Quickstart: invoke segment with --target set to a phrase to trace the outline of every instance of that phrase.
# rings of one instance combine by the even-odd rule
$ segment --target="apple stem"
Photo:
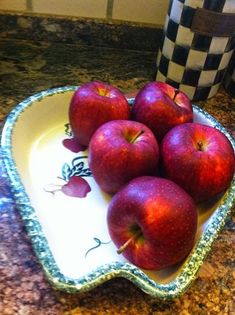
[[[200,140],[197,144],[198,145],[198,149],[199,151],[203,151],[203,144]]]
[[[142,129],[133,137],[135,138],[133,138],[128,142],[133,143],[134,143],[139,136],[144,133],[144,130]]]
[[[173,100],[174,102],[176,97],[180,91],[177,89],[175,89],[174,94]]]
[[[135,234],[126,241],[122,246],[118,248],[117,253],[120,254],[126,250],[126,249],[130,244],[130,243],[136,239],[141,235],[142,235],[142,231],[140,230],[138,230]]]

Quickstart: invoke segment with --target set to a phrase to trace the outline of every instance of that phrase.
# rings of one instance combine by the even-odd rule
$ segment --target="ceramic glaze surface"
[[[112,278],[119,276],[124,277],[131,281],[145,292],[156,297],[167,299],[181,295],[194,280],[199,269],[214,242],[223,227],[234,203],[235,182],[234,178],[229,190],[218,200],[209,204],[204,204],[199,207],[199,225],[197,235],[197,241],[189,257],[181,265],[158,272],[142,270],[129,263],[120,255],[116,254],[116,250],[109,237],[106,224],[106,210],[111,197],[102,192],[96,184],[88,167],[87,160],[88,151],[73,152],[63,145],[63,141],[71,137],[68,124],[68,105],[76,86],[68,86],[40,92],[28,98],[13,109],[6,120],[3,130],[1,141],[4,163],[7,172],[10,178],[14,196],[34,249],[48,278],[57,288],[71,292],[81,292],[88,291]],[[235,149],[234,140],[219,122],[202,109],[194,105],[194,121],[210,125],[222,131],[228,138]],[[75,196],[71,197],[63,187],[68,184],[71,178],[82,178],[86,186],[86,192],[82,198]]]

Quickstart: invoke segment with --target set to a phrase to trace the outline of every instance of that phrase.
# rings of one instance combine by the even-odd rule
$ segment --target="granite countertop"
[[[70,294],[53,289],[45,277],[34,253],[19,214],[15,207],[10,193],[8,180],[1,168],[0,194],[0,315],[38,315],[123,314],[160,315],[167,314],[179,314],[183,315],[192,314],[235,314],[235,261],[234,257],[235,241],[235,215],[231,217],[220,235],[214,244],[201,269],[196,280],[182,297],[169,301],[164,301],[148,296],[127,280],[119,278],[107,282],[87,293],[79,294]],[[37,92],[54,87],[79,84],[96,79],[108,82],[120,88],[123,92],[127,93],[137,90],[147,82],[153,80],[155,71],[156,51],[149,50],[122,49],[63,42],[43,39],[38,40],[18,38],[9,33],[2,37],[0,41],[1,48],[0,53],[1,59],[0,72],[1,78],[0,103],[0,119],[2,125],[6,116],[15,105],[27,97]],[[209,100],[197,103],[224,125],[231,134],[235,135],[235,102],[221,87],[217,95]]]

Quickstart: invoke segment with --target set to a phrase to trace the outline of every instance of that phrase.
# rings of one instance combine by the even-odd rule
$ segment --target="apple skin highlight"
[[[152,270],[159,270],[173,265],[183,260],[190,252],[194,244],[197,227],[197,219],[198,215],[194,201],[181,187],[169,180],[161,178],[149,176],[144,176],[133,179],[116,194],[115,194],[110,203],[107,214],[107,222],[111,238],[118,249],[131,238],[133,238],[122,253],[127,260],[140,268]],[[138,237],[132,237],[137,233]]]

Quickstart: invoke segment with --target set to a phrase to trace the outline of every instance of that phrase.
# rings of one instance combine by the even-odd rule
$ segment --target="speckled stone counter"
[[[14,205],[9,189],[8,181],[1,168],[0,194],[0,315],[45,315],[116,314],[132,314],[149,315],[178,314],[182,315],[235,314],[235,260],[234,256],[235,242],[235,216],[229,219],[223,231],[215,242],[211,251],[199,273],[196,280],[183,296],[171,301],[161,301],[147,295],[128,281],[124,279],[115,279],[108,282],[87,293],[79,294],[70,294],[58,291],[52,288],[45,277],[35,256],[19,214]],[[114,48],[80,45],[76,44],[42,40],[38,41],[17,39],[10,36],[6,36],[0,40],[1,49],[0,54],[1,61],[0,68],[1,81],[0,100],[0,119],[2,125],[6,116],[15,105],[27,97],[39,91],[58,86],[73,85],[78,85],[83,82],[97,79],[109,82],[120,88],[124,92],[128,93],[137,90],[147,82],[154,79],[156,52],[152,51],[129,50]],[[203,101],[198,104],[211,114],[225,126],[229,132],[235,135],[235,101],[221,88],[216,96],[208,101]]]

